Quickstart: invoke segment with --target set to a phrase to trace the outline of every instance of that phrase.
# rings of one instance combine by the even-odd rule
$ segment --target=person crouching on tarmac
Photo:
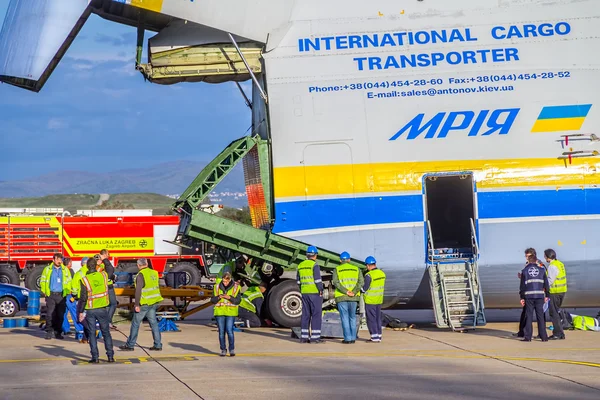
[[[148,267],[148,261],[144,258],[137,259],[137,265],[139,272],[136,276],[134,281],[135,289],[135,312],[133,317],[129,336],[127,342],[118,349],[128,351],[132,351],[137,341],[140,326],[146,317],[151,328],[153,339],[153,346],[148,349],[156,352],[162,350],[161,336],[160,331],[156,317],[156,313],[159,305],[163,300],[160,292],[158,272]]]
[[[368,271],[365,275],[363,288],[366,318],[368,328],[371,338],[368,342],[381,342],[382,338],[382,323],[381,310],[383,302],[386,276],[383,271],[377,269],[376,260],[373,256],[368,256],[365,261]]]
[[[85,319],[90,330],[89,343],[92,357],[89,363],[99,363],[99,355],[95,331],[96,321],[99,324],[103,337],[104,344],[109,363],[115,362],[114,355],[113,344],[109,326],[108,311],[109,307],[108,280],[108,275],[104,272],[97,272],[97,264],[96,259],[92,258],[87,261],[88,272],[81,280],[80,287],[80,300],[78,304],[78,311],[80,323]]]
[[[525,307],[526,316],[523,341],[531,342],[533,331],[532,326],[534,311],[536,314],[539,337],[544,342],[548,342],[543,308],[545,300],[547,302],[547,295],[549,291],[549,284],[545,268],[538,265],[536,255],[531,255],[528,260],[529,264],[521,271],[521,280],[520,289],[521,305]]]
[[[220,283],[215,285],[213,291],[213,296],[210,301],[214,304],[214,316],[216,320],[218,328],[220,348],[221,352],[220,356],[223,357],[227,355],[227,349],[225,339],[225,334],[227,334],[229,347],[229,353],[231,357],[235,356],[234,324],[238,313],[238,307],[241,301],[241,289],[238,283],[233,281],[231,273],[225,272],[223,275]]]
[[[264,294],[267,288],[266,284],[261,282],[259,286],[252,286],[246,289],[242,294],[239,312],[239,318],[244,321],[246,327],[251,328],[261,327],[262,323],[261,312],[264,300]]]
[[[323,284],[321,278],[319,265],[316,261],[318,252],[317,248],[313,246],[308,246],[306,254],[307,260],[303,261],[298,265],[297,274],[297,282],[300,288],[302,299],[301,330],[301,334],[300,343],[323,343],[320,337],[321,333],[322,317],[322,306]]]
[[[360,293],[364,283],[363,275],[357,266],[349,264],[350,255],[347,251],[340,254],[340,260],[341,264],[335,268],[332,281],[335,288],[335,298],[341,321],[344,339],[341,343],[348,344],[355,343],[357,336],[356,313],[358,303],[360,299]]]

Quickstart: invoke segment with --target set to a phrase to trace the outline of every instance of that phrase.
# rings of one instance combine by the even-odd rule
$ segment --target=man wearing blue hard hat
[[[313,246],[308,246],[306,254],[307,260],[300,263],[297,270],[297,282],[300,288],[302,299],[301,334],[300,343],[321,343],[322,341],[320,337],[322,320],[322,304],[323,284],[321,278],[319,265],[316,261],[318,252],[317,248]]]
[[[376,261],[373,256],[368,256],[365,261],[368,271],[365,276],[363,290],[364,296],[365,310],[368,328],[371,338],[368,342],[381,342],[382,338],[382,325],[381,310],[383,302],[385,282],[386,277],[385,273],[377,268]]]
[[[360,297],[360,292],[363,286],[364,279],[360,270],[358,267],[350,264],[350,255],[347,251],[340,254],[340,260],[341,264],[334,269],[332,282],[335,288],[335,298],[341,320],[344,339],[342,343],[347,344],[354,344],[357,336],[356,313],[357,307]]]

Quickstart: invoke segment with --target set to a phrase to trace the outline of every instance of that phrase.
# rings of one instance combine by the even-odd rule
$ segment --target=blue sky
[[[42,90],[38,94],[0,83],[0,146],[2,153],[0,160],[0,180],[19,180],[61,170],[79,170],[95,172],[105,172],[127,168],[144,167],[174,160],[210,161],[233,139],[243,136],[250,125],[250,113],[234,82],[218,84],[187,83],[165,86],[145,82],[141,74],[134,69],[135,45],[135,29],[104,20],[93,14]],[[0,4],[0,21],[4,20],[8,1],[2,0]],[[249,94],[250,83],[243,83]]]

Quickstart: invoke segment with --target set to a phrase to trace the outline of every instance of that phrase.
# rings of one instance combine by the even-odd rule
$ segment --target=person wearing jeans
[[[214,313],[218,328],[221,354],[219,355],[223,357],[227,355],[227,349],[225,337],[227,333],[229,349],[229,353],[231,357],[235,356],[234,323],[238,315],[238,308],[241,301],[241,290],[239,284],[233,281],[231,273],[225,272],[220,283],[215,285],[213,291],[213,296],[210,301],[215,304]]]
[[[159,304],[155,304],[151,306],[145,305],[136,308],[136,311],[133,317],[130,334],[125,345],[120,347],[123,350],[132,350],[136,344],[140,326],[144,318],[147,318],[149,325],[150,325],[154,342],[153,347],[149,350],[156,350],[160,351],[162,349],[161,336],[156,317],[156,312]],[[122,347],[128,347],[125,349]]]
[[[163,299],[160,293],[159,280],[158,273],[148,267],[148,262],[144,257],[137,261],[139,272],[135,279],[135,313],[133,318],[129,337],[125,345],[118,347],[122,350],[127,351],[133,351],[136,343],[140,325],[146,316],[151,328],[154,344],[148,350],[157,351],[162,351],[161,335],[156,317],[156,312],[160,303]]]
[[[348,344],[355,343],[357,336],[356,313],[357,307],[360,297],[360,292],[364,282],[363,276],[358,267],[350,264],[350,254],[344,251],[340,256],[340,260],[341,264],[335,268],[333,275],[333,284],[335,288],[335,298],[340,316],[344,339],[341,343]]]
[[[108,275],[103,271],[98,273],[95,259],[88,259],[87,264],[87,271],[85,276],[81,278],[80,285],[80,300],[77,304],[77,314],[80,322],[84,322],[91,328],[91,332],[89,336],[89,343],[92,357],[88,363],[99,363],[99,354],[95,332],[96,323],[98,322],[103,338],[105,348],[109,363],[115,363],[112,338],[109,327],[108,312],[109,301],[108,290]]]

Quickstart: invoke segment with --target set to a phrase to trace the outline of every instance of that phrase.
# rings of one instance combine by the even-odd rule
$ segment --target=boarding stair
[[[252,151],[258,151],[256,158],[258,165],[253,167],[256,179],[262,186],[262,197],[271,200],[271,172],[269,142],[257,135],[244,137],[234,141],[200,172],[198,176],[173,205],[172,209],[181,216],[176,240],[170,243],[187,248],[186,239],[191,238],[215,245],[236,252],[247,255],[255,261],[247,267],[245,277],[254,281],[258,276],[258,268],[263,268],[265,264],[276,265],[286,270],[294,270],[300,262],[306,260],[305,251],[309,244],[272,233],[271,226],[266,226],[261,222],[257,223],[258,227],[221,217],[217,214],[208,213],[202,210],[202,203],[215,186],[241,161],[246,157],[252,156]],[[333,270],[340,262],[338,253],[318,247],[317,261],[322,269]],[[364,264],[356,259],[351,259],[350,263],[364,269]],[[266,200],[265,210],[272,216],[272,205]]]
[[[479,247],[474,222],[470,219],[472,244],[471,248],[436,248],[433,241],[433,236],[430,222],[427,220],[428,240],[428,257],[427,261],[430,280],[430,287],[437,328],[450,328],[454,331],[460,331],[471,330],[486,324],[485,310],[483,297],[478,270]]]

